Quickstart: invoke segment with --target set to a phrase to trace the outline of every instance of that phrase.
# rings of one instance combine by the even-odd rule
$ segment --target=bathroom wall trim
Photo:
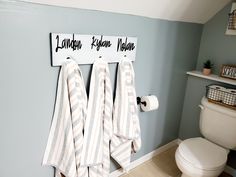
[[[167,144],[162,146],[147,154],[136,160],[132,162],[131,163],[129,168],[128,171],[131,170],[139,165],[140,165],[145,162],[151,159],[157,155],[177,145],[182,141],[180,139],[176,139],[172,141]],[[110,172],[110,177],[118,177],[124,174],[125,174],[125,170],[124,172],[121,168],[117,170],[116,170],[111,173]]]
[[[167,144],[162,146],[151,152],[132,162],[131,163],[129,169],[126,171],[129,171],[133,169],[139,165],[140,165],[145,162],[151,159],[157,155],[175,146],[180,144],[183,141],[180,139],[175,139]],[[110,177],[118,177],[126,173],[127,172],[123,171],[121,168],[116,170],[111,173],[110,172]],[[232,176],[234,176],[236,174],[236,170],[231,167],[227,166],[226,166],[224,171]]]

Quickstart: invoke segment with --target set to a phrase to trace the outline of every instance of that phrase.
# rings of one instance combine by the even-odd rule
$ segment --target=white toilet
[[[195,138],[192,138],[182,141],[176,151],[175,156],[176,161],[177,165],[182,172],[182,177],[216,177],[220,175],[223,171],[225,167],[228,153],[229,153],[229,149],[236,149],[236,111],[211,103],[209,103],[207,99],[203,96],[200,107],[201,108],[200,123],[200,130],[204,138],[199,137]]]

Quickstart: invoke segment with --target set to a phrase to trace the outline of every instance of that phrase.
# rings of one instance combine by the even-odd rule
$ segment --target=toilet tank
[[[210,141],[228,149],[236,149],[236,111],[225,107],[208,102],[208,100],[204,97],[203,96],[201,103],[200,108],[201,106],[200,123],[200,130],[203,136]]]

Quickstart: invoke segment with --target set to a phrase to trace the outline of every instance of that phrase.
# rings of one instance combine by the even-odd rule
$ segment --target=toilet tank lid
[[[201,101],[201,105],[202,103],[203,107],[208,108],[213,110],[227,115],[232,117],[236,118],[236,111],[232,109],[219,105],[209,102],[207,98],[205,97],[203,97]]]
[[[192,138],[185,140],[179,144],[179,152],[182,158],[193,166],[200,169],[205,170],[214,170],[224,166],[227,160],[227,150],[203,138],[200,137],[196,138]]]

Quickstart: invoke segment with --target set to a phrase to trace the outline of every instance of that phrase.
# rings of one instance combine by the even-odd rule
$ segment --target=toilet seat
[[[189,175],[190,176],[216,176],[220,174],[223,170],[225,166],[227,159],[227,155],[228,151],[225,149],[203,138],[198,137],[200,138],[194,138],[188,139],[182,142],[179,146],[176,152],[176,161],[178,166],[181,170],[184,173]]]
[[[225,165],[227,160],[227,150],[203,138],[197,137],[199,138],[194,138],[188,139],[184,141],[180,144],[178,149],[180,154],[183,158],[185,160],[189,163],[193,165],[194,167],[205,170],[212,170],[217,169]]]

